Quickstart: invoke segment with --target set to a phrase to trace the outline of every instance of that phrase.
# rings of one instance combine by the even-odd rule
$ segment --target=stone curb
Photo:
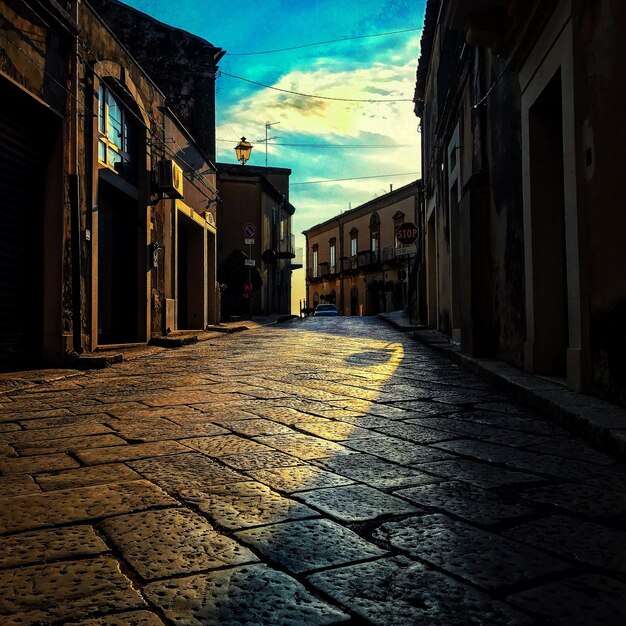
[[[493,359],[480,359],[461,353],[459,346],[441,333],[431,330],[412,331],[399,319],[392,320],[385,313],[378,316],[394,327],[405,332],[410,332],[414,339],[440,353],[497,386],[514,399],[539,412],[571,432],[585,439],[591,444],[608,452],[626,463],[626,409],[589,395],[577,393],[549,380],[528,373],[505,362]]]

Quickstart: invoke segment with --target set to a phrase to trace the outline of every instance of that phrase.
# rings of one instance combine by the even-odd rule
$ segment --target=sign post
[[[248,268],[249,302],[250,304],[249,309],[250,319],[252,318],[253,312],[252,267],[255,267],[255,262],[252,258],[252,246],[255,242],[254,238],[256,234],[256,228],[254,224],[250,223],[245,223],[242,230],[244,237],[244,243],[248,245],[248,258],[245,262],[245,264]]]
[[[396,238],[398,243],[406,250],[407,259],[406,275],[410,285],[410,260],[411,254],[417,254],[417,248],[416,243],[419,233],[419,229],[414,223],[408,222],[399,226],[396,232]],[[408,306],[409,295],[407,289],[406,305]],[[403,295],[404,293],[404,284],[403,286]]]

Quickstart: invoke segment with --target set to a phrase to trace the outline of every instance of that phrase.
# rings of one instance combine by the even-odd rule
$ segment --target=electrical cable
[[[374,103],[379,103],[410,102],[414,101],[411,99],[361,99],[341,98],[310,94],[293,91],[271,86],[266,84],[251,80],[244,77],[238,76],[219,70],[217,74],[226,76],[269,89],[302,97],[334,101],[349,102]]]
[[[367,176],[350,178],[334,179],[327,179],[311,181],[295,182],[290,182],[290,186],[300,185],[317,184],[335,182],[339,182],[356,180],[360,180],[382,178],[390,177],[407,176],[413,176],[420,175],[420,172],[409,172],[407,173],[403,173],[380,175]]]
[[[403,148],[415,147],[415,144],[309,144],[272,142],[268,142],[268,145],[291,147],[316,148],[358,149],[366,149],[370,148],[374,149]],[[217,142],[226,143],[235,143],[239,140],[216,139]],[[265,140],[261,141],[265,146]]]
[[[316,42],[278,49],[264,51],[237,53],[226,52],[228,56],[247,56],[268,54],[287,51],[294,50],[332,43],[385,36],[411,32],[421,31],[424,29],[420,28],[414,28],[388,32],[341,38]]]

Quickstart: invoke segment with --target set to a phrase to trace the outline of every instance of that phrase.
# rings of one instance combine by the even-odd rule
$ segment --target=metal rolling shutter
[[[40,274],[42,269],[38,263],[41,258],[41,227],[43,184],[41,137],[37,129],[38,125],[32,115],[28,115],[29,108],[20,107],[19,99],[8,98],[0,103],[0,336],[0,367],[12,361],[32,356],[40,329],[32,326],[41,319]]]

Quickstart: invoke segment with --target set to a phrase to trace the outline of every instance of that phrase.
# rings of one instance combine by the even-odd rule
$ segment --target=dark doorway
[[[99,182],[98,205],[98,344],[103,345],[135,342],[139,340],[138,300],[139,296],[139,235],[137,201],[101,178]]]
[[[0,368],[10,368],[38,360],[41,356],[44,313],[43,309],[44,253],[44,207],[46,203],[46,185],[51,168],[56,170],[60,179],[60,169],[51,167],[49,162],[51,150],[59,135],[60,120],[17,89],[0,79],[2,94],[0,101],[0,135],[3,139],[0,154],[0,277]]]
[[[531,200],[533,306],[534,338],[533,352],[534,358],[533,369],[535,373],[548,374],[561,376],[566,374],[566,354],[569,342],[568,301],[566,251],[563,149],[563,125],[561,75],[558,71],[529,111]]]
[[[178,221],[177,260],[177,328],[185,330],[204,328],[204,229],[191,219],[183,215],[179,212],[177,217]]]
[[[359,293],[357,287],[352,287],[351,291],[350,300],[350,315],[355,316],[359,315]]]

